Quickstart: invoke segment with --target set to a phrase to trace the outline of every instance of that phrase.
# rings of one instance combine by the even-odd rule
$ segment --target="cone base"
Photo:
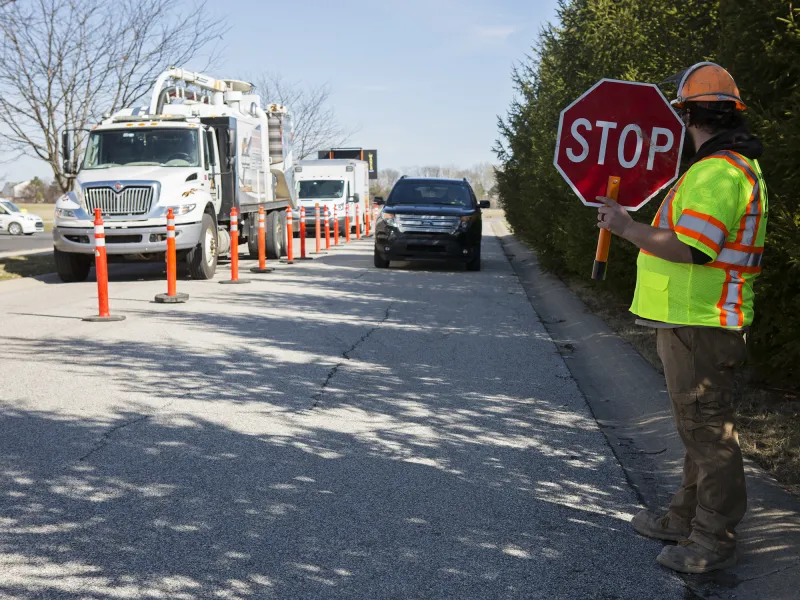
[[[282,259],[281,258],[280,263],[285,264],[294,264],[294,260]]]
[[[174,304],[183,303],[187,302],[189,298],[189,294],[183,293],[177,293],[173,296],[169,296],[168,294],[159,294],[155,296],[155,302],[165,304]]]
[[[264,274],[265,273],[270,273],[274,271],[276,269],[272,268],[269,268],[269,267],[262,269],[258,267],[254,267],[250,269],[251,272]]]
[[[307,261],[314,260],[314,258],[309,256],[305,256],[307,257],[300,257],[294,260]]]
[[[599,281],[603,281],[606,279],[607,269],[607,262],[595,261],[593,267],[591,279]]]
[[[232,280],[223,280],[218,283],[222,284],[249,284],[251,280],[243,279],[239,279],[234,281]]]
[[[309,253],[312,255],[316,255],[316,256],[328,254],[329,253],[325,251],[321,251],[319,252],[313,252]]]
[[[87,317],[82,318],[82,321],[91,322],[116,322],[125,320],[127,318],[123,315],[110,315],[105,317],[97,315],[93,316]]]

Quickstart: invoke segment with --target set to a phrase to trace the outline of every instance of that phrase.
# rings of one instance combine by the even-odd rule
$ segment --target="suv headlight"
[[[391,213],[383,212],[380,215],[380,219],[390,226],[395,226],[396,222],[395,218],[395,214]]]
[[[478,220],[478,214],[474,215],[466,216],[460,218],[459,229],[463,231],[467,231],[472,224]]]

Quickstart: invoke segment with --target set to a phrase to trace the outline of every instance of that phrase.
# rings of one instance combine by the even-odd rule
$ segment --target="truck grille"
[[[117,192],[112,187],[85,187],[85,196],[88,213],[94,213],[95,209],[99,208],[104,216],[123,216],[144,215],[150,212],[154,197],[154,186],[128,186]]]
[[[455,231],[459,223],[459,217],[443,216],[413,215],[398,215],[397,219],[401,231],[405,232],[436,233],[452,234]]]

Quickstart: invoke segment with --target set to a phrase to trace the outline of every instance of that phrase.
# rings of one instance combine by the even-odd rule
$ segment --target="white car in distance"
[[[37,215],[30,214],[25,212],[12,202],[4,200],[0,202],[0,231],[5,231],[11,235],[31,235],[37,232],[44,232],[44,227],[42,219]]]

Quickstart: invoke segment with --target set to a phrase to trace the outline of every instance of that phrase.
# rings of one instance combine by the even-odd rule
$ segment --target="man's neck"
[[[704,130],[694,127],[689,128],[689,132],[692,137],[695,149],[698,150],[710,139],[714,136],[712,134]]]

